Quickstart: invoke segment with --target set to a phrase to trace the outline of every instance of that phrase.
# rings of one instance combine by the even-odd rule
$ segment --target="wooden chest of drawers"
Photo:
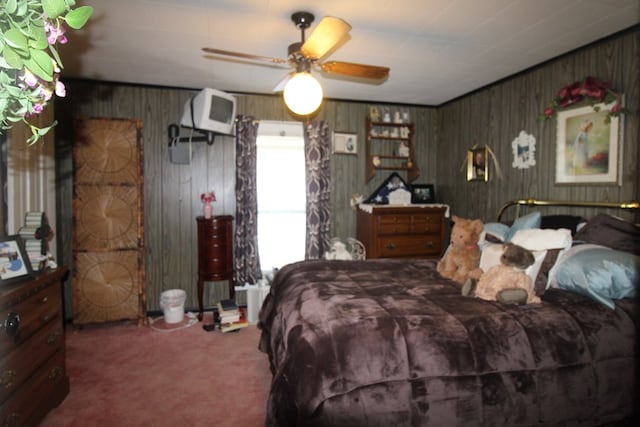
[[[359,209],[357,219],[357,238],[366,246],[367,258],[389,258],[393,257],[408,258],[438,258],[442,255],[444,248],[445,228],[444,221],[445,207],[422,207],[418,206],[404,207],[373,207],[370,213]]]
[[[233,243],[232,239],[233,235],[232,226],[233,217],[228,215],[221,215],[212,217],[207,219],[201,216],[197,217],[198,261],[198,298],[199,310],[198,319],[202,320],[204,307],[203,306],[203,290],[205,281],[217,281],[228,280],[229,298],[234,298],[233,269]]]
[[[67,271],[64,267],[40,273],[34,278],[15,283],[0,285],[0,426],[36,426],[51,409],[59,405],[69,392],[69,379],[66,373],[61,294],[61,281]],[[17,325],[13,333],[10,324]]]

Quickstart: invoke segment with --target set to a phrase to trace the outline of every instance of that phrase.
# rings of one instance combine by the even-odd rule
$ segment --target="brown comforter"
[[[640,400],[637,338],[640,322],[638,300],[619,300],[615,311],[580,295],[558,290],[547,290],[541,304],[516,307],[462,296],[458,285],[439,276],[432,260],[369,260],[365,261],[309,261],[285,266],[276,276],[260,313],[261,349],[269,355],[273,377],[268,406],[267,425],[384,426],[472,426],[597,425],[632,417]]]

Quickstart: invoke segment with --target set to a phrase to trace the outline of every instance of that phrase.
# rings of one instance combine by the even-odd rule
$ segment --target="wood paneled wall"
[[[443,200],[451,205],[453,212],[461,216],[494,219],[498,209],[508,200],[532,197],[541,199],[620,202],[639,199],[638,169],[640,153],[638,147],[639,138],[640,58],[640,30],[636,29],[619,36],[585,48],[449,103],[438,108],[438,151],[437,190]],[[551,101],[561,87],[587,76],[594,76],[610,83],[612,88],[625,93],[626,105],[632,112],[624,116],[622,136],[622,185],[555,185],[556,120],[540,121],[538,117]],[[496,169],[490,164],[490,182],[466,182],[466,173],[459,168],[466,158],[466,151],[475,145],[489,145],[495,154],[503,174],[502,179],[496,176]],[[522,129],[536,138],[536,166],[528,169],[516,169],[511,166],[513,159],[511,142],[518,136]],[[593,210],[575,209],[575,214],[591,217]],[[611,211],[618,215],[632,217],[629,212]]]
[[[140,118],[143,123],[144,157],[144,190],[147,306],[149,310],[158,310],[159,297],[163,290],[177,288],[186,289],[188,297],[186,307],[196,307],[197,259],[196,224],[195,217],[201,214],[200,194],[206,190],[214,190],[217,197],[213,213],[235,215],[235,139],[228,136],[217,136],[212,146],[202,143],[192,143],[193,158],[190,165],[173,165],[169,160],[167,126],[180,120],[184,102],[196,91],[71,80],[67,82],[68,97],[56,102],[56,117],[59,121],[56,133],[60,216],[57,227],[61,248],[57,257],[66,265],[71,265],[71,234],[72,230],[71,193],[72,161],[70,148],[73,140],[72,127],[73,117],[95,117]],[[327,120],[332,130],[358,133],[358,155],[334,155],[331,160],[332,177],[333,235],[343,237],[355,236],[355,213],[350,206],[351,195],[357,193],[367,196],[389,175],[381,173],[365,185],[364,156],[364,126],[369,104],[326,100],[315,119]],[[285,108],[281,97],[266,95],[238,95],[238,114],[266,120],[296,121]],[[416,151],[422,173],[419,182],[436,182],[435,158],[427,154],[435,149],[435,141],[430,132],[419,131],[416,138]],[[419,129],[432,129],[436,120],[436,109],[424,107],[411,107],[410,112]],[[220,293],[216,286],[205,286],[205,303],[213,304]],[[67,307],[71,307],[70,294],[66,291]],[[181,129],[183,137],[188,135],[189,129]],[[72,317],[68,309],[65,316]]]
[[[416,125],[415,151],[421,174],[416,183],[435,183],[438,200],[450,204],[453,212],[461,216],[493,219],[502,204],[511,199],[529,197],[560,199],[617,201],[638,198],[638,151],[639,46],[640,32],[637,30],[569,55],[451,102],[438,108],[409,106],[410,114]],[[197,143],[192,144],[193,160],[189,166],[169,163],[167,126],[180,120],[184,102],[195,92],[191,90],[68,80],[68,97],[56,101],[55,110],[59,125],[56,130],[58,182],[58,258],[62,264],[71,265],[71,173],[73,165],[70,148],[73,141],[71,123],[75,116],[137,118],[143,120],[146,274],[147,302],[149,310],[158,310],[158,300],[163,289],[184,288],[188,294],[187,307],[196,307],[197,254],[195,217],[201,214],[200,194],[206,190],[215,190],[217,197],[213,213],[234,215],[235,155],[234,138],[217,136],[213,146]],[[554,184],[555,122],[538,122],[538,116],[560,87],[588,75],[593,75],[611,83],[613,87],[626,93],[628,106],[634,111],[624,119],[623,186],[558,186]],[[316,118],[327,121],[333,131],[358,133],[358,155],[333,155],[331,161],[332,181],[333,235],[340,237],[355,236],[355,212],[350,207],[350,197],[355,193],[367,196],[381,184],[389,174],[380,172],[369,183],[365,183],[364,132],[365,120],[370,104],[365,103],[325,100]],[[488,183],[466,181],[466,175],[461,169],[465,164],[466,150],[476,144],[492,146],[503,171],[502,179],[493,176]],[[266,95],[238,95],[238,114],[266,120],[296,121],[285,108],[281,97]],[[524,129],[536,137],[536,167],[525,170],[512,169],[511,141]],[[215,290],[206,286],[205,301],[211,305],[215,300]],[[66,316],[70,317],[70,292],[66,291]]]

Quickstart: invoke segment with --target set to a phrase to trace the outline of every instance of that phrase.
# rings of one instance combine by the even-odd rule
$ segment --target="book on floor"
[[[226,299],[224,300],[220,300],[218,303],[218,308],[222,314],[222,312],[236,312],[238,311],[238,307],[234,299]]]
[[[248,320],[246,316],[246,313],[244,309],[238,309],[240,315],[239,320],[231,322],[225,323],[221,323],[220,329],[223,333],[235,331],[239,330],[248,326],[249,324]]]

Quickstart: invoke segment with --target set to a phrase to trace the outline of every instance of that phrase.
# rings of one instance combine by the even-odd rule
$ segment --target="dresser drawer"
[[[408,215],[382,215],[378,217],[378,235],[399,234],[403,234],[410,233],[412,224],[411,217]]]
[[[0,321],[4,321],[8,317],[9,313],[17,313],[20,317],[20,325],[18,330],[18,334],[15,338],[8,336],[3,330],[0,334],[0,348],[5,349],[10,349],[26,340],[45,324],[55,317],[60,312],[61,302],[60,288],[56,286],[48,286],[33,296],[18,303],[10,307],[0,310]]]
[[[9,399],[0,406],[0,426],[17,426],[36,425],[43,416],[43,408],[55,407],[62,401],[68,392],[69,387],[68,378],[64,370],[64,351],[61,349],[32,375]]]
[[[381,215],[378,219],[378,235],[407,234],[417,234],[440,233],[442,228],[442,220],[440,215],[432,214],[418,214],[414,215]]]
[[[377,249],[381,257],[417,257],[438,256],[442,252],[440,235],[409,235],[407,236],[396,236],[380,237],[378,240],[379,247]]]
[[[26,341],[13,351],[3,351],[0,355],[0,402],[2,402],[28,378],[32,373],[34,366],[40,366],[57,351],[62,348],[64,337],[62,327],[62,321],[60,317],[56,316],[43,328],[36,333],[31,339]]]

